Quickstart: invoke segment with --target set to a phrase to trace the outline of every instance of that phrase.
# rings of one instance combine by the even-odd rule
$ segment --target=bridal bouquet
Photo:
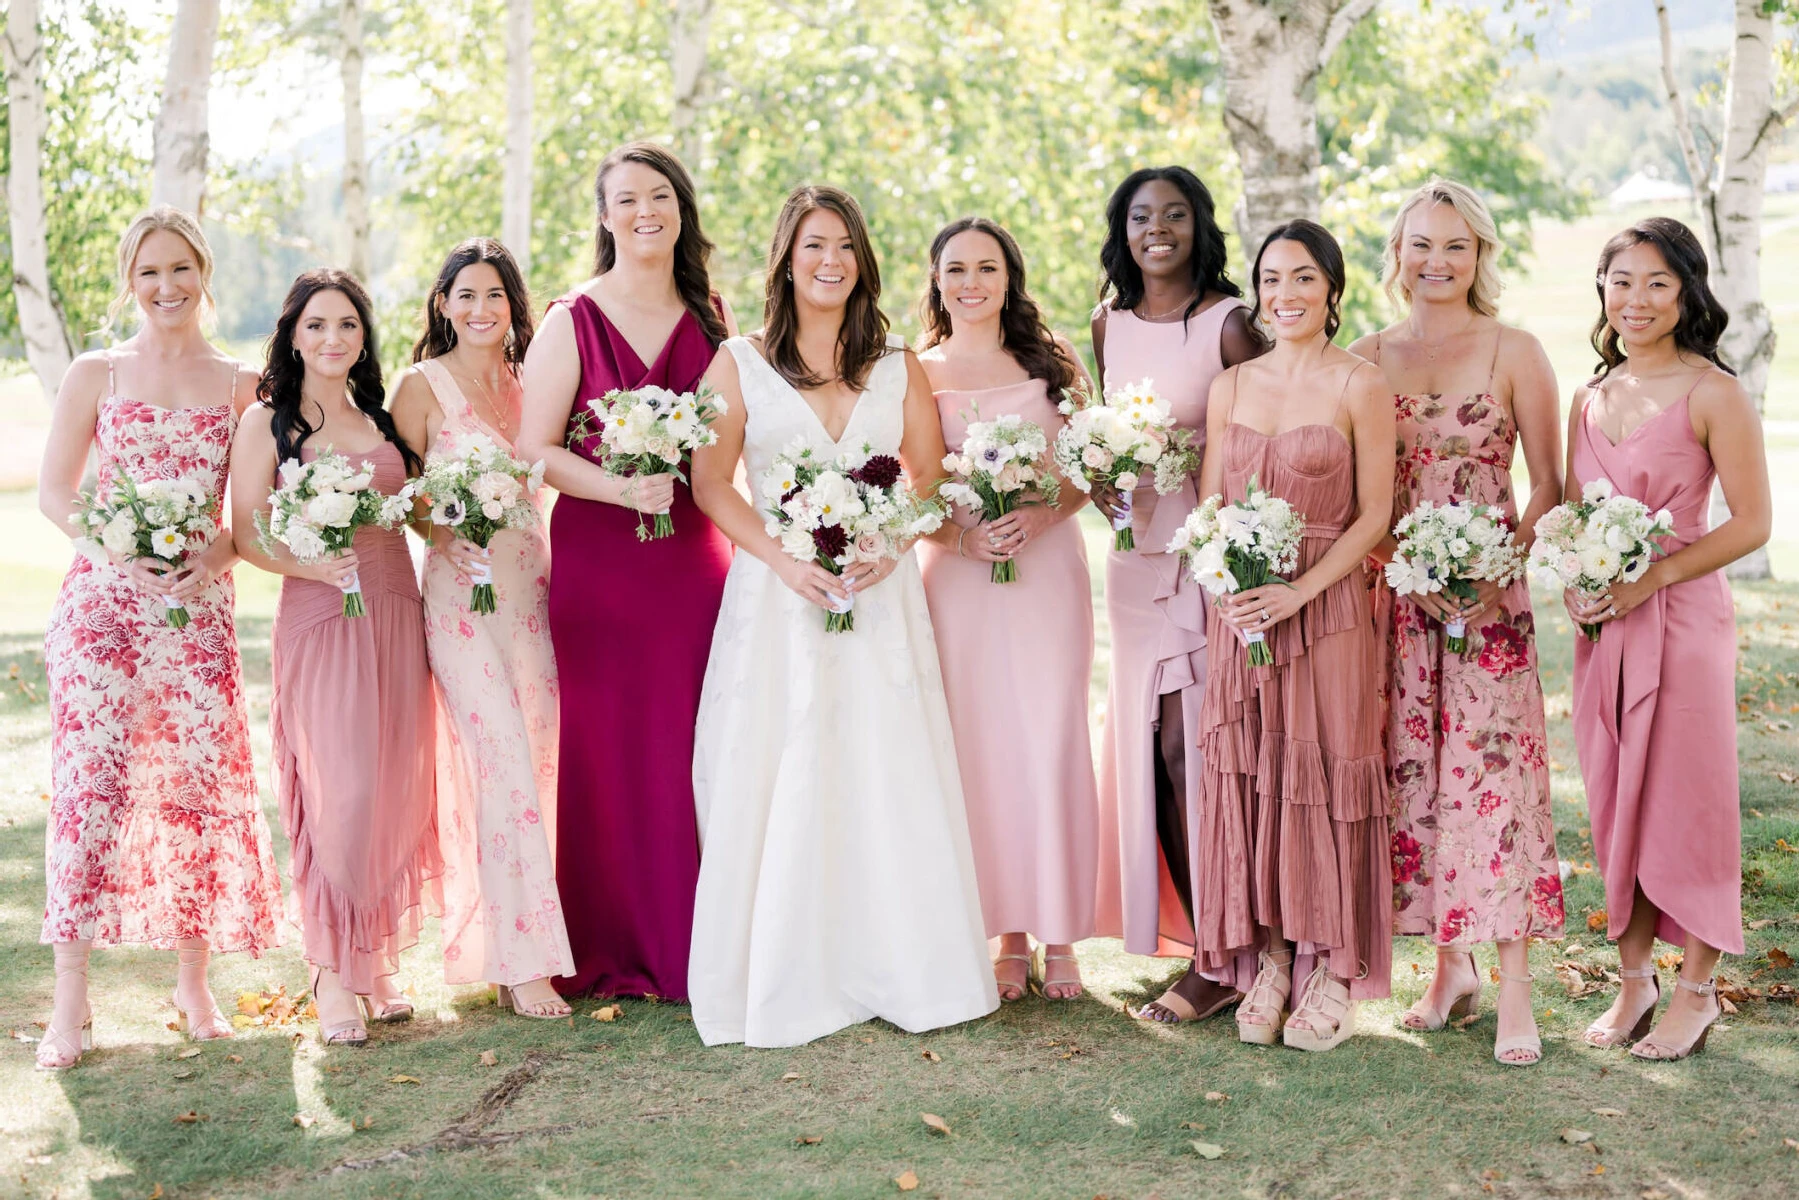
[[[283,543],[298,562],[309,564],[323,561],[350,548],[358,529],[369,526],[391,529],[403,523],[411,513],[415,485],[410,482],[392,497],[375,490],[369,469],[353,469],[347,457],[327,449],[308,462],[290,458],[279,466],[280,485],[270,493],[268,514],[257,512],[255,520],[263,552],[272,554],[275,542]],[[360,617],[366,615],[359,580],[354,577],[343,589],[343,616]]]
[[[762,479],[759,496],[775,498],[765,530],[780,542],[784,552],[800,562],[813,562],[838,576],[852,564],[900,557],[913,539],[937,530],[944,518],[943,507],[915,493],[904,480],[900,461],[891,455],[873,453],[871,446],[826,462],[799,439],[778,455]],[[834,633],[853,629],[853,595],[826,614],[825,629]]]
[[[1113,522],[1115,550],[1135,549],[1130,510],[1131,495],[1145,473],[1152,473],[1156,493],[1166,496],[1179,488],[1186,476],[1198,467],[1198,456],[1191,448],[1191,433],[1175,426],[1169,402],[1155,393],[1149,380],[1137,384],[1119,386],[1098,401],[1088,392],[1067,391],[1058,409],[1069,419],[1054,443],[1054,464],[1073,487],[1088,493],[1097,482],[1109,485],[1118,491],[1125,509]]]
[[[543,463],[528,466],[487,437],[476,435],[457,439],[449,453],[432,453],[415,485],[418,494],[430,504],[432,523],[449,527],[454,534],[485,550],[500,529],[531,527],[539,518],[533,498],[543,479]],[[492,614],[496,608],[491,569],[484,565],[474,578],[470,607],[473,613]]]
[[[1059,500],[1059,482],[1047,466],[1048,440],[1042,428],[1012,413],[993,420],[969,425],[961,449],[943,458],[943,468],[953,476],[939,488],[939,496],[980,514],[983,520],[997,519],[1019,508],[1029,494],[1054,508]],[[1009,584],[1018,578],[1016,563],[1010,560],[991,564],[990,581]]]
[[[190,554],[205,550],[217,530],[218,498],[190,479],[150,479],[139,482],[121,475],[110,486],[80,496],[78,512],[71,514],[71,523],[83,533],[76,540],[76,549],[95,564],[105,563],[109,554],[118,558],[151,557],[168,564],[168,571],[176,570]],[[186,608],[172,597],[163,597],[166,623],[177,629],[185,627],[190,619]]]
[[[1195,581],[1214,597],[1250,590],[1277,581],[1296,566],[1306,519],[1286,501],[1266,491],[1252,478],[1242,502],[1224,506],[1221,496],[1212,495],[1190,514],[1166,550],[1185,560]],[[1273,656],[1262,631],[1245,633],[1247,660],[1252,667],[1273,664]]]
[[[1616,579],[1634,583],[1648,570],[1653,556],[1663,552],[1656,540],[1673,534],[1672,518],[1666,508],[1652,513],[1641,501],[1617,494],[1611,482],[1602,476],[1583,485],[1581,501],[1558,505],[1544,514],[1535,525],[1537,537],[1529,556],[1528,568],[1533,578],[1544,587],[1571,589],[1589,597],[1604,592]],[[1583,623],[1580,628],[1590,641],[1598,641],[1601,626]]]
[[[1501,510],[1493,506],[1464,503],[1437,504],[1425,500],[1397,522],[1393,530],[1399,546],[1385,568],[1386,583],[1400,594],[1423,594],[1443,591],[1461,600],[1472,600],[1476,596],[1475,581],[1490,581],[1504,588],[1523,573],[1523,554],[1514,541],[1509,521]],[[1458,620],[1445,622],[1446,650],[1455,655],[1466,649],[1466,622]]]
[[[715,444],[718,435],[709,426],[727,409],[725,400],[706,387],[695,393],[676,393],[654,385],[628,390],[613,390],[587,404],[569,432],[569,446],[598,437],[601,443],[600,466],[613,474],[631,476],[671,472],[686,483],[682,468],[695,448]],[[637,535],[640,541],[664,538],[674,533],[672,516],[666,511],[653,514],[653,531],[647,531],[639,513]]]

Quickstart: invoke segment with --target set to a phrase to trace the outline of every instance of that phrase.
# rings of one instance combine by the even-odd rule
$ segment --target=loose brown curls
[[[637,163],[663,175],[675,193],[681,225],[674,252],[673,277],[684,306],[695,317],[715,347],[729,336],[709,282],[709,260],[715,246],[702,234],[695,185],[683,164],[669,149],[649,141],[635,141],[619,147],[606,156],[598,168],[595,179],[596,226],[595,275],[604,275],[617,264],[617,242],[602,222],[606,214],[605,184],[608,174],[626,162]]]
[[[1703,245],[1689,227],[1674,218],[1649,217],[1612,237],[1602,250],[1594,280],[1601,310],[1589,340],[1599,357],[1598,374],[1602,379],[1626,360],[1618,332],[1610,324],[1605,305],[1606,277],[1615,256],[1634,246],[1647,244],[1655,247],[1679,282],[1679,319],[1672,334],[1678,351],[1700,355],[1731,375],[1736,374],[1719,353],[1719,345],[1730,320],[1728,312],[1709,286],[1709,265]]]
[[[856,200],[845,191],[828,185],[801,185],[789,195],[779,215],[768,258],[765,291],[763,343],[767,361],[797,390],[823,387],[831,380],[808,368],[797,347],[798,316],[790,267],[798,231],[806,215],[823,208],[839,216],[847,228],[859,275],[846,305],[836,351],[836,377],[853,389],[861,390],[873,365],[892,350],[887,343],[889,320],[879,309],[881,283],[864,216]]]
[[[921,348],[937,345],[952,335],[951,315],[943,302],[937,281],[945,248],[952,239],[963,232],[980,232],[993,238],[1000,246],[1008,280],[1001,313],[1001,347],[1034,379],[1043,379],[1053,399],[1077,382],[1077,371],[1041,315],[1040,309],[1027,290],[1023,255],[1014,237],[1003,226],[985,217],[967,216],[947,224],[936,235],[931,243],[929,280],[918,310],[924,331]]]
[[[424,304],[425,329],[412,351],[412,362],[445,355],[455,347],[458,335],[441,309],[461,272],[468,267],[480,263],[492,264],[499,276],[510,310],[510,335],[504,349],[505,361],[515,367],[522,363],[534,332],[528,288],[513,255],[499,240],[485,237],[465,239],[452,249],[441,267]]]

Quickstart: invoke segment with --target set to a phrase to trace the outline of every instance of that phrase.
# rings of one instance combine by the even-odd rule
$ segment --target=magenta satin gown
[[[1735,693],[1736,635],[1732,597],[1722,571],[1660,589],[1624,618],[1604,624],[1597,644],[1576,633],[1573,685],[1573,725],[1586,791],[1595,852],[1605,886],[1608,936],[1617,938],[1628,924],[1637,887],[1660,912],[1656,936],[1683,945],[1689,932],[1729,954],[1744,953],[1740,897],[1741,859]],[[1590,398],[1578,422],[1573,450],[1574,482],[1579,486],[1605,476],[1618,492],[1672,514],[1675,533],[1662,544],[1670,554],[1704,536],[1715,467],[1694,434],[1685,397],[1639,425],[1616,446],[1592,420]]]
[[[729,543],[695,504],[688,486],[676,483],[672,538],[639,542],[635,509],[563,495],[552,508],[549,616],[562,692],[556,839],[557,882],[576,968],[554,982],[563,994],[650,995],[684,1002],[699,852],[692,782],[693,737],[700,692],[731,554]],[[577,411],[607,391],[654,385],[681,392],[694,390],[716,350],[695,316],[685,313],[654,362],[646,365],[590,298],[577,293],[558,300],[572,315],[581,368]],[[575,449],[592,458],[598,440]]]

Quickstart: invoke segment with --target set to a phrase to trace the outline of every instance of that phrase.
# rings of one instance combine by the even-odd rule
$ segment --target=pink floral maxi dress
[[[275,920],[280,888],[253,775],[230,575],[215,580],[188,608],[191,623],[179,630],[167,625],[160,600],[139,589],[117,566],[77,557],[64,581],[49,622],[45,641],[52,728],[52,795],[46,842],[46,906],[40,941],[145,944],[167,950],[183,939],[202,938],[215,950],[260,952],[279,943]],[[222,498],[236,419],[227,392],[225,403],[165,408],[114,394],[109,363],[109,392],[100,402],[96,427],[100,486],[120,478],[190,478]]]
[[[498,606],[491,615],[470,612],[471,583],[436,549],[428,550],[422,585],[427,647],[438,700],[437,774],[440,836],[445,863],[443,937],[446,980],[451,983],[492,982],[511,985],[572,972],[573,961],[559,898],[553,853],[558,744],[558,673],[548,625],[549,549],[541,522],[527,529],[501,531],[492,541],[492,573]],[[509,448],[507,440],[479,421],[459,387],[441,364],[428,359],[418,363],[445,415],[433,452],[450,452],[454,439],[478,434]]]
[[[1387,760],[1393,808],[1392,855],[1396,933],[1427,936],[1440,947],[1561,934],[1564,912],[1552,817],[1544,711],[1528,582],[1520,579],[1506,589],[1496,609],[1467,631],[1467,649],[1459,656],[1446,651],[1444,629],[1405,595],[1393,595],[1389,652]],[[1468,396],[1396,395],[1398,450],[1394,521],[1423,502],[1493,504],[1517,521],[1510,471],[1518,432],[1507,408],[1498,402],[1489,390]]]

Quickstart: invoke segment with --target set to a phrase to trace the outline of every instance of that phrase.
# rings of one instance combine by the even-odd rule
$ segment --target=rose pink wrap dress
[[[1602,624],[1598,643],[1576,634],[1572,716],[1598,864],[1605,885],[1608,937],[1617,938],[1628,925],[1637,889],[1659,910],[1656,936],[1683,945],[1690,934],[1729,954],[1742,954],[1741,861],[1736,714],[1736,632],[1732,596],[1720,571],[1662,588],[1624,618]],[[1590,400],[1577,421],[1572,460],[1576,486],[1604,476],[1618,493],[1671,513],[1675,533],[1661,544],[1671,554],[1708,532],[1708,506],[1716,468],[1693,432],[1687,397],[1649,418],[1615,446],[1592,418]]]
[[[1016,555],[1017,581],[995,585],[987,562],[959,557],[954,550],[921,540],[919,556],[954,734],[986,931],[991,936],[1028,931],[1047,944],[1073,943],[1093,935],[1097,847],[1097,806],[1087,704],[1094,640],[1090,579],[1083,537],[1075,519],[1058,521]],[[1041,379],[996,387],[935,393],[947,446],[959,449],[970,421],[1015,414],[1042,427],[1051,443],[1064,424]],[[979,519],[958,506],[952,513],[965,526]]]
[[[1192,478],[1163,498],[1146,479],[1131,497],[1136,551],[1110,551],[1106,567],[1106,603],[1111,635],[1111,671],[1098,777],[1100,822],[1097,933],[1122,937],[1129,952],[1184,957],[1192,954],[1193,928],[1181,896],[1196,894],[1192,881],[1200,790],[1199,718],[1206,686],[1206,606],[1203,592],[1164,548],[1199,501]],[[1246,304],[1227,296],[1184,323],[1145,322],[1126,310],[1109,310],[1105,319],[1105,388],[1147,379],[1171,405],[1177,426],[1195,434],[1195,449],[1203,454],[1209,388],[1222,369],[1221,338],[1227,316]],[[1162,695],[1181,693],[1186,762],[1186,797],[1173,799],[1187,808],[1187,879],[1177,884],[1158,838],[1156,745]]]

